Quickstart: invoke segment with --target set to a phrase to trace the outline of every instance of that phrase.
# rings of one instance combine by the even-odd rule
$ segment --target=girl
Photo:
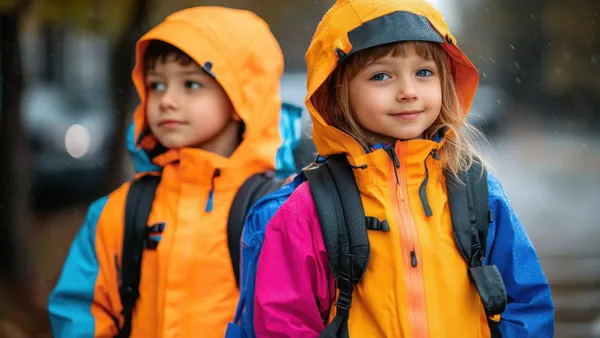
[[[366,214],[389,221],[390,232],[369,231],[370,257],[367,271],[354,289],[346,336],[359,337],[491,337],[492,331],[505,337],[553,337],[553,307],[549,287],[534,249],[497,180],[488,175],[489,203],[494,219],[490,227],[484,264],[496,265],[504,281],[509,302],[503,314],[489,325],[478,293],[467,272],[467,266],[455,242],[448,203],[446,175],[456,175],[473,165],[474,150],[465,133],[469,126],[466,120],[478,83],[478,71],[458,47],[440,13],[423,0],[338,0],[321,21],[306,55],[308,70],[306,105],[310,111],[314,126],[313,137],[320,155],[346,154],[354,173]],[[268,226],[257,272],[255,302],[255,329],[258,337],[317,337],[334,317],[336,290],[314,203],[307,183],[302,183],[277,212]],[[423,185],[427,199],[420,196]]]

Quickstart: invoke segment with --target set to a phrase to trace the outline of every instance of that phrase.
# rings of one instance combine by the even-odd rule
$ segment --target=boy
[[[147,224],[150,234],[145,238],[138,297],[129,323],[120,297],[122,276],[131,272],[122,267],[126,203],[131,181],[93,203],[67,257],[62,274],[48,301],[54,337],[111,337],[116,335],[138,337],[223,337],[227,323],[233,317],[239,293],[228,247],[227,221],[233,199],[243,183],[255,174],[274,170],[282,139],[278,128],[281,106],[279,83],[283,68],[283,54],[266,23],[250,12],[219,7],[197,7],[174,13],[139,40],[137,46],[137,61],[132,76],[141,101],[134,114],[133,155],[139,177],[161,175]]]

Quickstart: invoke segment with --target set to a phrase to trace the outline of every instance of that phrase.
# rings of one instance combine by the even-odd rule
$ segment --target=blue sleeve
[[[57,284],[49,297],[48,308],[53,336],[58,338],[65,337],[95,337],[95,319],[91,312],[94,295],[96,280],[99,273],[99,266],[95,251],[96,233],[96,227],[101,213],[107,201],[107,196],[94,202],[89,209],[83,225],[75,237],[67,257],[60,277]]]
[[[484,264],[492,264],[497,266],[504,281],[508,298],[507,308],[501,317],[500,328],[503,337],[554,337],[554,307],[549,284],[543,272],[536,252],[521,222],[510,205],[507,197],[498,180],[490,174],[488,180],[490,199],[490,209],[493,213],[494,220],[490,225],[487,248],[488,253]]]

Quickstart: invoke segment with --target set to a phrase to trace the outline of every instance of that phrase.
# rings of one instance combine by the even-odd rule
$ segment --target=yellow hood
[[[211,71],[228,95],[236,111],[245,123],[246,129],[243,141],[231,157],[227,159],[216,154],[194,149],[195,152],[219,167],[242,167],[251,172],[271,170],[275,167],[276,154],[281,141],[278,129],[281,105],[279,90],[280,78],[283,71],[283,57],[280,47],[264,21],[254,14],[248,11],[218,7],[202,6],[179,11],[169,16],[160,24],[151,30],[138,41],[136,51],[136,64],[131,76],[141,101],[134,114],[135,138],[138,147],[142,147],[149,153],[153,163],[161,166],[180,158],[180,150],[168,150],[163,153],[156,154],[155,147],[157,142],[147,129],[146,112],[146,95],[143,56],[150,40],[161,40],[175,46],[187,54],[202,67],[207,62],[212,63]]]
[[[347,153],[354,158],[364,154],[362,147],[350,136],[327,124],[311,102],[311,97],[333,72],[341,59],[352,53],[374,46],[401,41],[421,40],[440,43],[452,60],[454,76],[462,109],[466,114],[471,106],[479,80],[478,71],[458,47],[455,40],[441,14],[427,2],[422,0],[338,0],[326,14],[319,24],[306,54],[306,61],[308,70],[307,85],[308,92],[305,102],[313,121],[313,133],[316,146],[320,155],[325,156],[337,153]]]

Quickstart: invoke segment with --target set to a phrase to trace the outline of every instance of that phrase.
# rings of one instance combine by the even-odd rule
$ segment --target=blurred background
[[[287,63],[281,86],[284,100],[302,105],[305,89],[304,54],[318,22],[333,0],[102,0],[0,0],[0,337],[50,337],[46,308],[47,296],[56,281],[74,235],[81,224],[89,203],[131,177],[132,169],[124,147],[125,130],[137,101],[130,79],[136,39],[175,10],[198,5],[219,5],[252,10],[266,20],[281,44]],[[539,254],[551,284],[556,308],[556,337],[600,337],[600,222],[595,210],[600,204],[600,0],[431,0],[441,10],[463,49],[479,69],[482,79],[470,119],[487,134],[491,144],[483,150],[492,163]]]

